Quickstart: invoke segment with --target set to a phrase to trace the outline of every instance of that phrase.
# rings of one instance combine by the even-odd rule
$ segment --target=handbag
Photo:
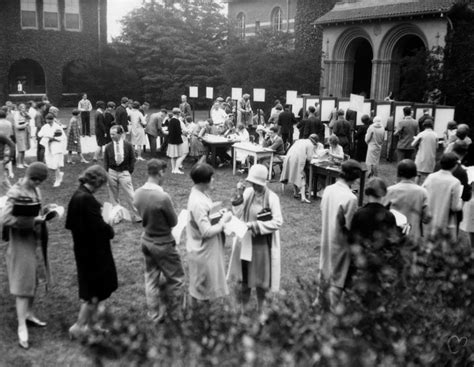
[[[269,221],[273,219],[272,213],[270,207],[269,209],[268,196],[268,191],[267,189],[264,195],[264,206],[262,210],[258,213],[257,214],[257,220],[260,221]]]
[[[269,221],[273,219],[272,213],[270,208],[264,208],[258,213],[257,214],[257,220],[260,221]]]
[[[35,217],[39,214],[41,207],[41,203],[38,202],[29,197],[19,197],[14,199],[14,203],[12,211],[12,216],[18,216]]]

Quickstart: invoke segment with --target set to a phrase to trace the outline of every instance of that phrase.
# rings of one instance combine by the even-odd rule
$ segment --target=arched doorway
[[[426,63],[427,51],[423,41],[418,35],[405,35],[398,40],[394,46],[391,59],[392,63],[390,78],[390,89],[393,93],[396,99],[417,102],[421,102],[425,91],[426,80],[427,76],[426,71]]]
[[[348,97],[350,93],[366,95],[366,97],[370,97],[371,88],[372,68],[373,51],[370,43],[366,38],[358,37],[351,41],[347,48],[345,56],[346,66],[344,76],[344,84],[343,95]]]
[[[19,85],[21,82],[21,89],[23,93],[32,94],[44,94],[46,91],[45,74],[43,69],[39,63],[31,59],[23,59],[14,62],[11,66],[9,72],[9,94],[16,94],[21,92]]]

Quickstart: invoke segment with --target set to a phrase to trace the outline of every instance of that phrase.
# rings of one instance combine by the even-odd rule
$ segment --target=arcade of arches
[[[414,23],[399,23],[393,22],[329,27],[323,30],[323,67],[321,83],[321,96],[348,97],[351,93],[364,95],[368,98],[381,100],[388,96],[391,91],[395,98],[403,94],[404,86],[414,82],[413,77],[404,72],[403,64],[410,58],[414,58],[423,51],[428,51],[438,46],[444,47],[444,40],[447,30],[447,26],[444,22],[427,21]]]

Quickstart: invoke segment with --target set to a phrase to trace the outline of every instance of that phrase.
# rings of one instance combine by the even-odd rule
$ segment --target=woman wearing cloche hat
[[[234,241],[227,278],[238,280],[241,284],[241,301],[244,312],[249,302],[252,288],[256,288],[258,311],[261,315],[267,290],[278,291],[280,282],[280,240],[279,229],[283,222],[279,197],[266,186],[267,169],[264,165],[256,164],[250,169],[247,179],[251,186],[246,189],[242,184],[237,185],[243,200],[233,201],[235,215],[247,224],[248,230],[242,240],[236,239]]]

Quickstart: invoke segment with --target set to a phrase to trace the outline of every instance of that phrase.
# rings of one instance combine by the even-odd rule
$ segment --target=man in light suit
[[[110,136],[113,141],[106,145],[104,153],[104,165],[105,169],[108,173],[108,181],[109,195],[113,205],[119,204],[119,188],[123,190],[125,196],[125,200],[131,211],[132,221],[141,222],[141,219],[136,208],[133,203],[134,192],[131,175],[133,172],[136,160],[134,151],[132,145],[122,138],[124,131],[120,125],[114,125],[110,130]]]

